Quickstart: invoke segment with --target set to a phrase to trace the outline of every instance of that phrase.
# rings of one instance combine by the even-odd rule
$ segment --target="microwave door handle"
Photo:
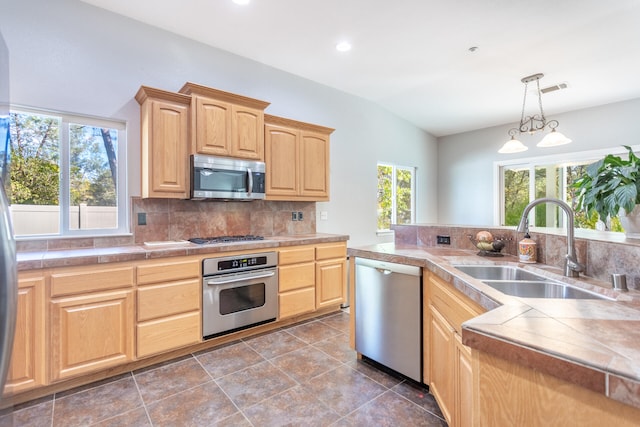
[[[276,272],[270,271],[263,273],[257,273],[237,276],[229,278],[217,279],[208,280],[206,285],[218,285],[230,283],[239,282],[255,279],[272,277]]]
[[[247,168],[248,178],[248,195],[251,195],[253,190],[253,179],[252,172],[251,168]]]

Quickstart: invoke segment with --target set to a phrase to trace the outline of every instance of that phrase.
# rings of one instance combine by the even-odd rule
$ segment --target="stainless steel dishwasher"
[[[355,258],[355,317],[356,351],[367,357],[416,381],[422,382],[422,269],[418,267],[361,258]]]

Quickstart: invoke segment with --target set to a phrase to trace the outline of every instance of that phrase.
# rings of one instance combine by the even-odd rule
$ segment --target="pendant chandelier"
[[[545,74],[539,73],[520,79],[525,85],[521,117],[519,127],[510,129],[508,133],[511,137],[498,152],[504,154],[521,152],[529,149],[522,142],[515,138],[518,134],[525,133],[533,134],[548,127],[551,131],[536,145],[539,147],[553,147],[570,143],[572,140],[555,130],[560,123],[556,120],[547,121],[543,111],[539,81]],[[525,112],[528,84],[535,81],[536,83],[538,97],[539,113],[525,117]]]

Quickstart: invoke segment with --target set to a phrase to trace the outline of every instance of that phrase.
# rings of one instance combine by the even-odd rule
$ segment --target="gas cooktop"
[[[249,241],[263,240],[265,238],[263,236],[251,235],[236,235],[232,236],[221,236],[198,238],[193,238],[188,240],[191,242],[197,244],[204,244],[227,243]]]

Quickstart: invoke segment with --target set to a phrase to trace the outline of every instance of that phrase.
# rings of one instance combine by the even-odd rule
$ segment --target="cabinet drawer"
[[[51,297],[73,294],[122,288],[128,287],[132,287],[134,282],[134,266],[125,266],[117,268],[100,268],[88,267],[76,268],[69,270],[54,271],[51,275]]]
[[[137,271],[137,284],[146,284],[162,282],[168,282],[176,280],[181,280],[200,277],[200,260],[196,258],[186,260],[167,262],[158,262],[139,265]]]
[[[137,312],[137,321],[143,321],[190,311],[199,310],[200,306],[200,279],[192,279],[190,280],[142,287],[138,289]]]
[[[284,249],[279,251],[279,265],[283,265],[306,262],[314,261],[315,257],[315,248],[312,246],[299,248]]]
[[[286,266],[282,266],[278,268],[279,274],[278,278],[279,284],[279,291],[284,292],[295,289],[307,287],[315,285],[315,262],[309,262],[311,263],[298,264]]]
[[[199,342],[201,338],[200,325],[200,312],[187,313],[142,323],[137,325],[137,356],[142,357],[170,350]]]
[[[479,315],[486,311],[479,305],[475,303],[448,284],[432,274],[428,274],[428,286],[430,286],[431,303],[446,319],[453,327],[457,333],[461,334],[461,325],[463,322]]]
[[[338,244],[323,245],[316,247],[316,259],[321,260],[335,258],[346,258],[347,252],[345,243],[340,243]]]
[[[315,310],[315,287],[300,289],[279,294],[279,307],[280,319],[303,313],[310,312]]]

